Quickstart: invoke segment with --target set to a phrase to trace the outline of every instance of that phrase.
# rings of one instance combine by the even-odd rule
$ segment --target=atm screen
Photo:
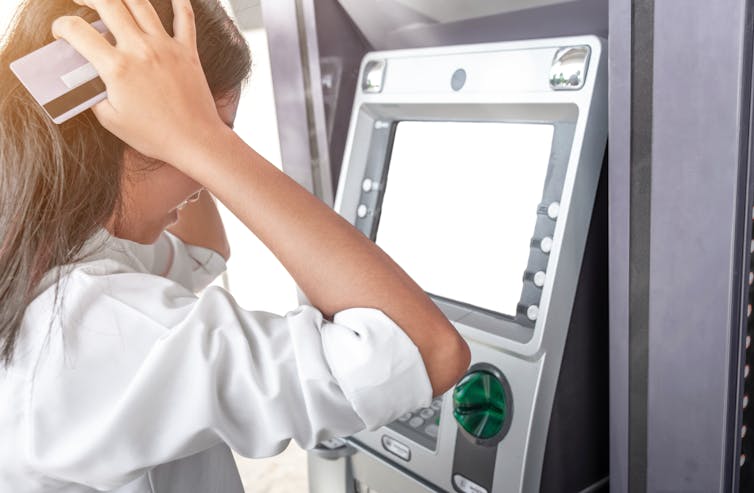
[[[520,297],[539,205],[542,197],[553,137],[553,126],[545,124],[404,121],[397,124],[387,175],[376,241],[424,290],[434,295],[501,314],[515,316]]]

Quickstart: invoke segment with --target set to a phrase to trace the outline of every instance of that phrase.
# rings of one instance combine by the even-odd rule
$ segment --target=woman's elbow
[[[229,243],[226,241],[223,247],[219,253],[223,257],[226,262],[230,260],[231,254],[231,249]]]
[[[434,364],[432,369],[429,373],[434,395],[437,396],[443,394],[455,385],[463,376],[469,367],[471,359],[471,355],[469,347],[465,340],[454,329],[451,333],[443,337],[434,355]]]

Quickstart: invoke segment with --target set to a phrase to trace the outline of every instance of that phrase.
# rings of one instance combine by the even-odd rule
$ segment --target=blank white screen
[[[407,122],[397,124],[376,241],[426,292],[514,317],[520,296],[539,204],[542,198],[553,133],[553,125],[535,124],[449,122]]]

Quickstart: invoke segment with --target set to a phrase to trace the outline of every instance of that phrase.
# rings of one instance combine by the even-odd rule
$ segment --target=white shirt
[[[145,246],[112,237],[103,230],[88,243],[85,259],[64,271],[58,284],[50,274],[25,314],[15,356],[9,368],[0,370],[0,492],[87,492],[98,490],[136,493],[200,492],[241,493],[243,489],[229,448],[247,457],[267,457],[281,452],[292,438],[306,449],[331,436],[347,436],[365,428],[374,429],[406,412],[429,405],[432,391],[419,351],[401,329],[380,311],[360,307],[339,312],[330,323],[313,307],[303,306],[285,316],[242,310],[229,293],[218,287],[209,287],[198,298],[194,293],[203,289],[226,267],[222,258],[210,250],[186,245],[170,234],[164,234],[155,245]],[[56,290],[61,301],[56,308]]]

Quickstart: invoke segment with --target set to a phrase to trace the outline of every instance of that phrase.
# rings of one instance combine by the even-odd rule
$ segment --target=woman
[[[0,372],[0,491],[209,491],[242,491],[229,448],[249,457],[278,454],[292,438],[307,448],[326,438],[378,427],[449,389],[469,365],[468,347],[418,286],[375,245],[244,144],[231,130],[240,90],[250,66],[247,46],[216,0],[36,0],[24,5],[0,55],[0,340],[5,366]],[[214,203],[204,188],[224,203],[271,249],[291,273],[312,304],[281,317],[242,310],[227,292],[212,286],[197,296],[222,269],[230,251]],[[51,40],[45,30],[51,23],[54,36],[67,40],[94,65],[108,88],[108,100],[60,127],[53,125],[9,72],[7,64]],[[87,23],[100,16],[117,40],[113,47]]]

